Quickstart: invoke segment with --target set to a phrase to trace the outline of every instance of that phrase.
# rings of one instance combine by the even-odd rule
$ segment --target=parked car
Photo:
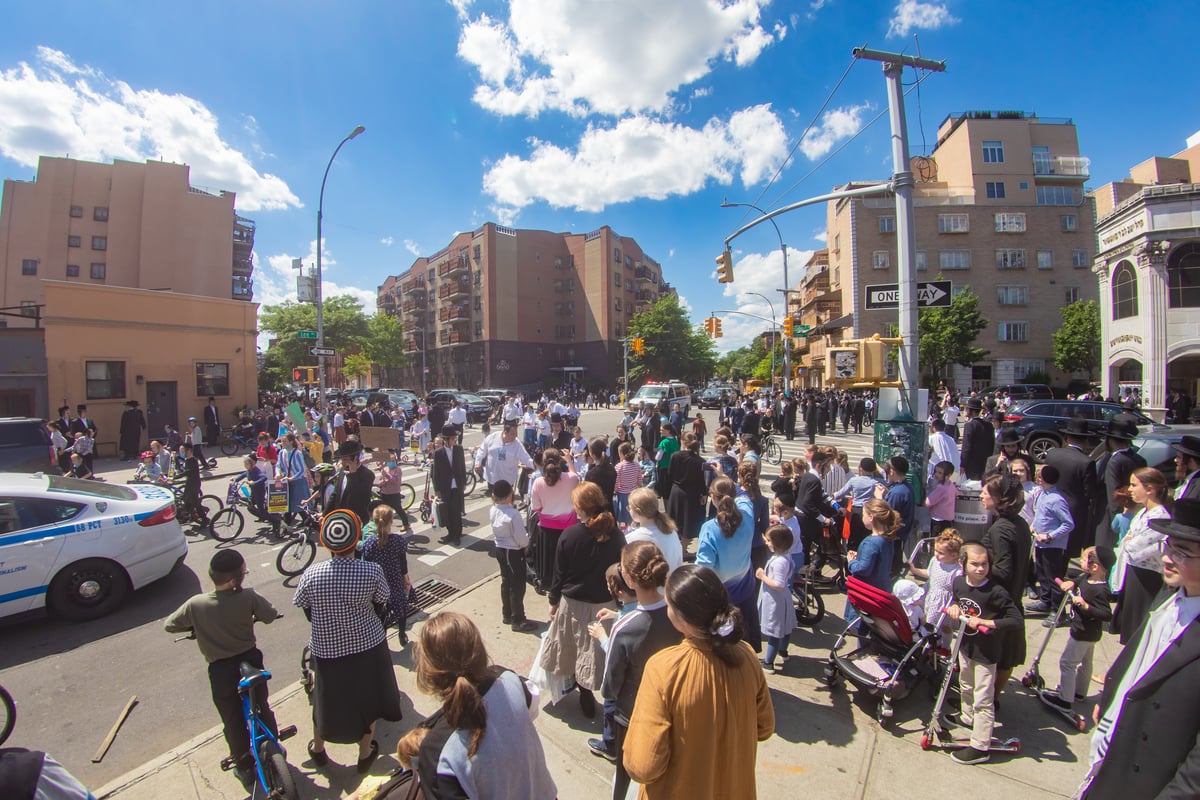
[[[1039,462],[1044,460],[1047,451],[1064,443],[1067,424],[1074,416],[1082,416],[1087,421],[1090,438],[1089,447],[1094,447],[1101,442],[1112,417],[1119,413],[1131,413],[1136,419],[1141,433],[1171,430],[1166,426],[1161,425],[1139,412],[1127,412],[1119,404],[1091,401],[1053,400],[1024,400],[1018,402],[1004,414],[1005,424],[1013,426],[1022,437],[1023,447]]]
[[[416,393],[406,390],[401,389],[399,390],[386,390],[385,392],[390,407],[400,407],[408,414],[414,401],[420,402]]]
[[[718,409],[722,407],[732,395],[729,389],[710,388],[702,391],[695,397],[695,402],[698,407],[702,409]]]
[[[49,468],[53,464],[50,451],[51,446],[45,420],[29,417],[0,418],[0,472],[33,472]]]
[[[691,405],[691,391],[687,384],[675,381],[663,383],[651,382],[643,385],[629,400],[628,404],[631,411],[635,412],[640,411],[644,405],[651,405],[656,406],[665,401],[670,411],[675,403],[679,403],[684,416],[688,418]]]
[[[980,393],[994,395],[1007,393],[1014,401],[1025,399],[1053,399],[1054,395],[1049,386],[1044,384],[1009,384],[995,386],[985,389]]]
[[[505,397],[512,394],[508,389],[496,388],[486,388],[484,389],[479,389],[475,394],[492,403],[495,408],[500,407],[503,403]]]
[[[453,400],[457,399],[467,411],[468,422],[484,422],[490,419],[494,409],[490,403],[477,395],[450,389],[437,389],[430,393],[428,400],[429,404],[436,404],[446,409],[450,409]]]
[[[1177,481],[1175,462],[1176,453],[1173,446],[1182,440],[1185,435],[1200,436],[1200,425],[1180,425],[1171,427],[1167,430],[1142,434],[1133,441],[1132,445],[1146,460],[1148,465],[1162,472],[1169,486]]]
[[[57,615],[72,620],[91,620],[105,615],[118,608],[131,592],[167,575],[187,555],[187,541],[176,517],[175,496],[167,487],[148,485],[121,485],[35,473],[30,475],[0,473],[0,606],[0,617],[46,606]]]

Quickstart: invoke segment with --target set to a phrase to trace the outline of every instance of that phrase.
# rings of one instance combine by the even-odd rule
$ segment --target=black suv
[[[58,468],[50,458],[50,439],[45,427],[46,423],[41,419],[26,417],[0,418],[0,472],[10,472],[29,473]]]
[[[446,390],[441,389],[432,391],[428,398],[428,403],[438,405],[447,410],[452,407],[452,401],[457,399],[462,407],[466,410],[468,422],[476,422],[481,423],[489,420],[493,412],[493,407],[489,402],[476,395],[455,390]]]
[[[980,394],[989,394],[995,396],[1006,393],[1015,401],[1029,399],[1053,399],[1053,393],[1049,386],[1042,384],[1012,384],[989,387]]]
[[[1044,461],[1046,451],[1064,444],[1066,427],[1073,417],[1081,416],[1087,421],[1091,448],[1099,444],[1108,428],[1108,423],[1114,415],[1124,412],[1134,416],[1142,433],[1168,429],[1139,412],[1127,412],[1120,404],[1091,401],[1053,400],[1024,400],[1018,402],[1005,413],[1005,424],[1013,426],[1022,437],[1023,448],[1039,462]]]

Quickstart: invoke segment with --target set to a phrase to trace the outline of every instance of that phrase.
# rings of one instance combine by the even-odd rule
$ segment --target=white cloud
[[[814,0],[810,3],[808,15],[810,19],[814,18],[819,11],[831,2],[831,0]]]
[[[863,127],[862,113],[870,108],[869,102],[859,105],[845,106],[825,112],[819,123],[812,128],[801,142],[800,149],[811,160],[815,160],[825,155],[840,141],[855,134]]]
[[[819,230],[813,234],[813,238],[818,241],[823,243],[827,243],[827,232],[824,230]]]
[[[1186,141],[1187,147],[1190,148],[1200,144],[1200,130],[1198,130],[1187,138]]]
[[[952,16],[945,3],[925,2],[921,0],[901,0],[897,3],[886,34],[890,37],[906,36],[911,30],[933,30],[956,23],[960,20]]]
[[[530,115],[553,109],[579,115],[595,112],[610,115],[669,109],[674,92],[706,76],[719,58],[744,66],[753,62],[774,37],[760,26],[761,9],[770,0],[658,0],[650,5],[642,0],[609,0],[598,7],[593,0],[509,0],[509,16],[506,22],[482,15],[463,24],[457,55],[480,70],[473,101],[498,115]],[[465,19],[467,1],[453,0],[456,8]]]
[[[773,30],[775,36],[778,41],[783,41],[788,32],[788,26],[781,22],[777,22]]]
[[[693,92],[691,96],[693,100],[702,98],[711,95],[712,91],[711,87],[697,87]]]
[[[383,245],[389,247],[394,243],[394,238],[391,236],[386,236],[381,239],[380,242]]]
[[[742,182],[748,186],[769,176],[787,154],[787,138],[780,120],[766,104],[735,112],[726,124],[713,117],[701,130],[639,116],[625,118],[609,129],[589,126],[574,152],[547,142],[533,140],[533,153],[527,158],[509,154],[491,167],[484,176],[484,190],[496,200],[496,213],[515,211],[541,199],[555,207],[571,207],[581,211],[599,211],[611,204],[642,198],[659,199],[698,191],[710,178],[727,185],[739,171]]]
[[[257,171],[246,156],[220,137],[218,120],[203,103],[181,94],[168,95],[152,89],[138,89],[89,68],[76,66],[66,53],[40,46],[35,64],[20,62],[17,67],[0,72],[0,153],[25,167],[36,166],[39,155],[64,155],[89,160],[163,160],[189,164],[193,184],[237,192],[238,211],[275,210],[303,206],[281,177]]]
[[[405,239],[403,242],[405,248],[414,256],[420,256],[420,249],[417,243],[410,239]]]
[[[315,240],[311,240],[307,255],[301,256],[287,252],[270,255],[265,258],[266,265],[255,255],[255,302],[265,305],[297,300],[296,285],[297,272],[292,266],[293,259],[300,257],[307,270],[315,263]],[[322,296],[326,299],[339,295],[351,295],[362,303],[366,314],[373,315],[376,311],[377,295],[375,291],[352,286],[344,286],[328,279],[328,267],[337,263],[330,254],[328,248],[328,239],[324,239],[325,248],[322,254]]]
[[[455,9],[457,14],[460,19],[465,20],[468,15],[468,10],[473,0],[449,0],[450,5]]]
[[[668,257],[672,258],[674,257],[676,252],[675,248],[670,248],[668,252]]]
[[[771,329],[772,305],[775,319],[780,324],[786,307],[783,294],[779,290],[784,288],[782,252],[773,249],[765,253],[742,253],[734,265],[735,283],[724,285],[722,296],[726,298],[724,308],[756,315],[765,319],[737,314],[722,314],[724,336],[718,342],[720,351],[725,352],[747,345],[760,334]],[[788,247],[788,277],[793,285],[802,277],[803,266],[813,254],[814,250],[799,250]],[[763,295],[770,299],[769,303],[757,295]]]

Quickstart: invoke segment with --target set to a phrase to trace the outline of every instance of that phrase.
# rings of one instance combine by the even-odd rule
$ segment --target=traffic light
[[[718,278],[718,283],[730,283],[734,282],[732,259],[731,249],[727,248],[716,258]]]
[[[873,338],[861,340],[860,353],[860,370],[862,379],[868,381],[882,381],[887,379],[887,347],[877,334]]]
[[[714,317],[714,329],[713,338],[720,338],[723,336],[722,325],[722,319]]]
[[[794,337],[794,318],[790,315],[786,315],[783,321],[783,333],[785,337],[790,339]]]
[[[714,316],[706,317],[704,324],[705,329],[710,338],[717,338],[721,335],[720,328],[720,319]]]
[[[293,378],[295,383],[302,383],[304,380],[304,372],[300,368],[296,368],[293,372]]]
[[[888,382],[887,345],[901,345],[904,341],[899,338],[884,338],[876,334],[870,338],[859,340],[848,340],[836,347],[832,347],[827,350],[826,365],[826,382],[854,382],[878,384]]]
[[[644,354],[644,340],[641,338],[633,338],[631,343],[632,351],[635,355],[640,356]]]
[[[848,340],[839,346],[828,348],[826,352],[826,383],[851,382],[859,381],[859,340]]]

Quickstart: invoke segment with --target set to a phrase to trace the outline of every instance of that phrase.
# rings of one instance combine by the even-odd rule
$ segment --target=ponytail
[[[744,629],[741,611],[730,603],[728,592],[715,572],[707,567],[694,564],[683,564],[671,572],[666,584],[666,597],[669,604],[684,620],[699,631],[700,638],[711,646],[715,655],[727,665],[735,666],[748,655],[741,645]]]
[[[732,538],[743,521],[743,514],[736,506],[734,498],[734,484],[729,478],[721,477],[714,481],[710,489],[710,493],[717,495],[712,498],[716,511],[716,520],[723,535],[727,538]]]

